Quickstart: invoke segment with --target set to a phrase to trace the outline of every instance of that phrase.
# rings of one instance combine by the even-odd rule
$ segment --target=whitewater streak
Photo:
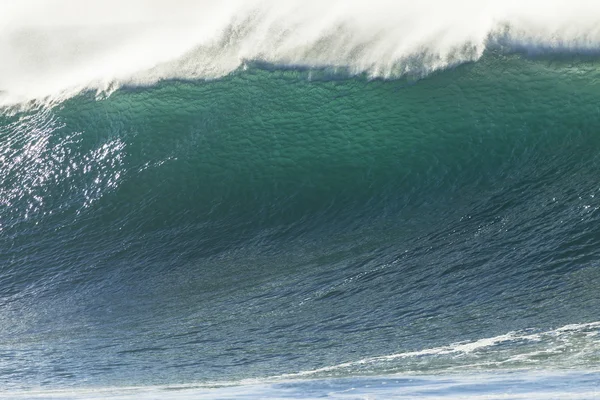
[[[593,0],[554,0],[534,1],[508,0],[425,0],[417,2],[410,0],[224,0],[219,2],[188,0],[92,0],[84,2],[73,0],[23,0],[18,2],[0,1],[0,105],[53,96],[70,96],[85,89],[110,90],[122,85],[151,84],[159,80],[173,78],[192,79],[221,77],[241,67],[248,61],[310,67],[339,67],[350,73],[364,73],[372,77],[393,77],[409,74],[420,76],[441,68],[478,59],[489,45],[529,51],[594,52],[600,51],[600,2]]]
[[[484,366],[498,366],[515,361],[526,361],[525,365],[529,364],[529,367],[535,367],[540,354],[545,354],[544,362],[552,354],[570,353],[579,356],[589,357],[594,353],[598,340],[600,321],[582,324],[571,324],[556,329],[543,332],[513,331],[497,336],[471,341],[454,343],[449,345],[421,350],[367,358],[352,362],[348,362],[316,369],[281,375],[273,378],[282,379],[297,378],[324,374],[342,370],[352,370],[367,371],[375,365],[395,360],[420,357],[450,355],[464,358],[471,353],[484,350],[498,353],[498,359],[481,364],[481,359],[469,365],[468,361],[459,367],[463,369]],[[520,353],[503,355],[497,348],[506,343],[520,343]],[[573,357],[566,360],[568,368],[576,366],[577,362]]]

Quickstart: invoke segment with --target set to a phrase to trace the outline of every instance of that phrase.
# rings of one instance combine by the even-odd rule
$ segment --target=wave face
[[[329,66],[295,66],[258,58],[216,80],[163,80],[151,86],[125,85],[101,99],[91,89],[49,106],[31,103],[21,108],[3,108],[0,119],[0,386],[7,390],[235,381],[264,377],[278,379],[535,368],[592,370],[599,364],[599,220],[600,114],[597,99],[600,83],[600,62],[594,52],[512,53],[489,45],[471,62],[430,74],[425,78],[378,79]]]

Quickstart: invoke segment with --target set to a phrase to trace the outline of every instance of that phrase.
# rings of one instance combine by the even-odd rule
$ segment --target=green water
[[[222,381],[308,372],[308,377],[515,368],[591,368],[598,363],[598,243],[600,140],[599,72],[596,58],[530,57],[489,53],[480,60],[419,79],[373,80],[337,71],[257,65],[213,81],[164,81],[150,87],[123,87],[104,99],[85,93],[52,107],[16,112],[6,109],[0,119],[0,322],[0,386],[10,388],[166,384]],[[457,342],[479,343],[475,352],[456,346]],[[517,332],[488,344],[478,341]]]

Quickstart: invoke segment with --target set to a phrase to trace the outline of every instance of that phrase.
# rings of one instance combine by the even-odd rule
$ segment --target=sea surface
[[[172,2],[110,3],[119,12],[109,12],[99,3],[23,1],[23,5],[0,4],[0,152],[0,399],[373,398],[600,398],[600,30],[600,6],[585,1],[549,2],[545,11],[514,2],[426,2],[421,6],[389,1],[269,2],[185,2],[171,12]]]

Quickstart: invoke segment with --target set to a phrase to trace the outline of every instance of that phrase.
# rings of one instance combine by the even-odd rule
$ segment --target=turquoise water
[[[49,106],[30,103],[28,108],[3,108],[0,125],[0,397],[79,398],[166,396],[160,388],[171,387],[168,397],[289,397],[433,396],[452,397],[514,393],[514,398],[530,398],[535,394],[592,398],[598,391],[597,367],[600,360],[599,267],[600,63],[595,55],[537,55],[489,50],[479,60],[432,73],[424,78],[375,79],[332,68],[287,67],[257,62],[215,80],[165,80],[149,86],[123,86],[105,98],[88,91]]]

